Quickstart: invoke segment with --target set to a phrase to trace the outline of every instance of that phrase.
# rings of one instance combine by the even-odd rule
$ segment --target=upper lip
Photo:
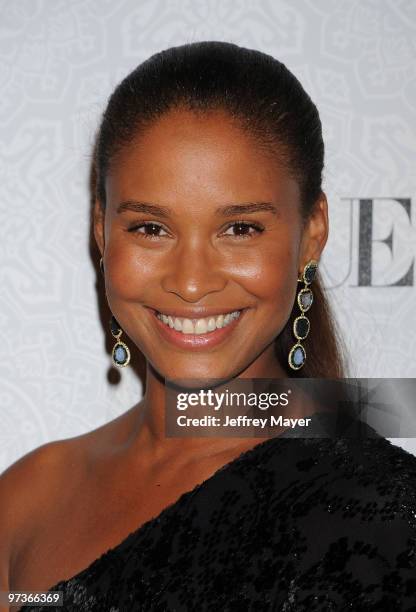
[[[241,311],[245,308],[236,308],[232,309],[228,308],[221,309],[215,308],[204,308],[189,310],[183,310],[167,308],[162,310],[151,308],[154,312],[174,317],[183,318],[193,319],[213,317],[223,314],[224,315],[229,314],[236,311]]]

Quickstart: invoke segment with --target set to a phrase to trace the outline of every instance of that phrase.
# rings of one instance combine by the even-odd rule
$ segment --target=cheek
[[[238,276],[247,291],[258,298],[265,305],[269,304],[272,308],[285,311],[292,308],[296,290],[297,268],[296,251],[290,243],[275,245],[271,245],[267,248],[260,250],[255,250],[243,259]]]
[[[123,300],[138,299],[145,288],[155,280],[155,258],[150,257],[142,251],[140,252],[134,244],[125,244],[121,247],[115,240],[108,245],[106,252],[106,291]]]

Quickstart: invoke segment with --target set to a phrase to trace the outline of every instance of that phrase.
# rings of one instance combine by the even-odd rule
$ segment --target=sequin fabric
[[[339,438],[306,437],[295,429],[257,445],[221,468],[207,480],[188,492],[74,577],[55,584],[50,590],[63,591],[64,607],[23,606],[21,612],[47,612],[63,610],[72,612],[252,611],[307,612],[320,611],[416,612],[416,457],[377,434],[366,425],[359,435]],[[314,415],[315,426],[332,417],[327,415]]]

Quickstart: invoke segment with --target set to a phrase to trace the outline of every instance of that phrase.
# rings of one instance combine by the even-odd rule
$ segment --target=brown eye
[[[238,238],[250,238],[254,236],[263,232],[264,228],[257,224],[251,223],[247,223],[243,221],[237,221],[230,225],[227,229],[232,229],[236,228],[237,232],[232,236]],[[247,231],[251,228],[254,228],[254,232]],[[229,236],[233,234],[231,234],[225,234]]]
[[[163,228],[162,226],[156,223],[152,222],[146,222],[134,226],[128,229],[128,231],[134,233],[143,237],[152,239],[161,237],[159,233]],[[142,228],[144,228],[144,231],[138,231]]]

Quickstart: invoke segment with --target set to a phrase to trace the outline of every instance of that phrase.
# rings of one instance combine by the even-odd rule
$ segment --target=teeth
[[[212,331],[216,329],[216,321],[215,317],[211,317],[208,322],[207,329],[208,332]]]
[[[182,325],[180,319],[176,318],[175,321],[177,321],[181,327],[183,329],[178,329],[178,331],[183,331],[181,332],[185,334],[194,333],[194,327],[192,321],[189,319],[184,319],[182,323]]]
[[[157,318],[170,327],[185,334],[204,334],[226,326],[231,323],[234,319],[239,318],[241,311],[235,311],[225,315],[221,314],[215,317],[211,317],[198,319],[193,319],[174,317],[160,313],[157,314]]]

